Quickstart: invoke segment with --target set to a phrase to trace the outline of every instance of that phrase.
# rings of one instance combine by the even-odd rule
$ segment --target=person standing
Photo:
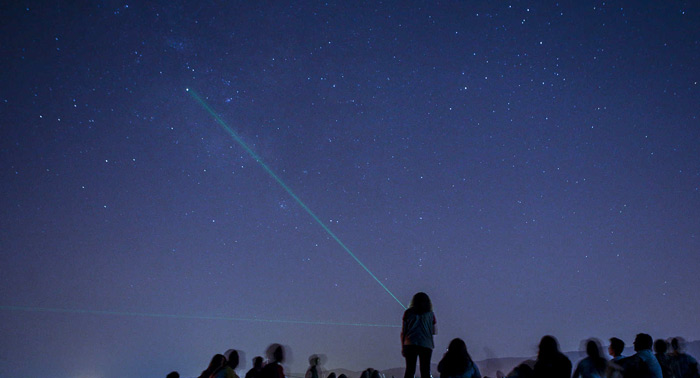
[[[414,378],[416,370],[416,363],[420,360],[420,370],[421,378],[430,378],[430,363],[434,344],[433,337],[436,333],[436,319],[432,309],[432,304],[428,295],[420,291],[414,295],[408,309],[404,312],[401,332],[402,354],[406,361],[406,366],[404,378]]]

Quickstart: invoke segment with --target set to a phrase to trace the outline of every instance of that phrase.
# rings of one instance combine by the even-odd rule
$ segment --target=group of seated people
[[[574,370],[569,358],[560,352],[557,340],[552,336],[545,336],[541,339],[536,360],[525,361],[517,366],[508,375],[497,372],[497,378],[700,378],[697,361],[691,356],[683,352],[683,340],[675,337],[668,342],[659,338],[655,343],[649,334],[639,333],[633,342],[635,354],[623,357],[625,342],[617,338],[611,338],[608,350],[611,359],[606,358],[603,354],[600,342],[595,339],[589,339],[586,344],[586,357],[580,360]],[[447,350],[437,367],[440,378],[482,378],[479,368],[471,358],[463,340],[457,338],[451,341]],[[263,363],[263,358],[258,356],[253,359],[253,367],[246,373],[245,378],[286,378],[281,364],[284,360],[284,348],[278,344],[273,344],[268,349],[267,354],[268,358],[267,363]],[[208,367],[200,374],[198,378],[239,378],[235,371],[239,363],[239,356],[236,350],[231,349],[224,354],[215,354]],[[304,378],[337,378],[332,372],[324,377],[320,367],[320,357],[314,355],[309,358],[310,366]],[[359,378],[384,378],[380,372],[374,369],[365,369]],[[171,372],[166,378],[179,378],[178,372]],[[343,373],[338,378],[347,378]]]
[[[611,338],[608,350],[611,360],[604,357],[599,340],[589,339],[586,343],[586,357],[577,363],[572,375],[572,364],[568,357],[559,351],[557,340],[551,336],[544,336],[539,345],[539,351],[536,361],[527,361],[519,365],[505,377],[512,378],[687,378],[700,378],[697,361],[691,356],[682,351],[682,339],[674,338],[669,342],[660,338],[654,342],[651,336],[642,332],[636,336],[633,343],[635,354],[628,356],[622,355],[625,345],[624,341],[618,338]],[[669,353],[668,347],[670,343],[671,349]],[[652,352],[652,346],[656,353]]]

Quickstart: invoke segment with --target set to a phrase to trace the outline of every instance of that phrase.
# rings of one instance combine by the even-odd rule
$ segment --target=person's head
[[[221,354],[217,354],[212,357],[208,368],[206,370],[213,371],[225,365],[226,363],[226,359],[224,355]]]
[[[312,366],[316,366],[320,365],[320,358],[318,355],[314,354],[309,357],[309,365]]]
[[[278,344],[275,343],[270,345],[267,350],[267,354],[268,360],[272,363],[280,363],[284,362],[284,349],[282,345]]]
[[[610,339],[609,353],[612,357],[616,357],[621,356],[625,346],[625,343],[621,339],[614,337]]]
[[[336,374],[334,372],[330,372],[326,378],[336,378]]]
[[[226,365],[230,367],[231,369],[235,369],[239,366],[240,359],[238,351],[234,349],[231,349],[226,352],[227,361]]]
[[[346,378],[348,377],[344,374],[339,374],[337,378]]]
[[[601,350],[600,343],[595,339],[589,339],[586,344],[586,350],[587,356],[593,359],[598,359],[603,358]]]
[[[429,297],[426,293],[422,292],[417,292],[413,297],[410,304],[409,308],[413,309],[419,313],[424,313],[432,311],[432,305],[431,301]]]
[[[174,371],[170,373],[165,377],[168,378],[180,378],[180,376],[178,372],[176,371]]]
[[[681,353],[685,346],[685,340],[679,337],[676,337],[671,340],[671,347],[674,353]]]
[[[668,346],[668,345],[666,341],[662,339],[659,339],[655,340],[653,345],[655,354],[663,355],[667,352]]]
[[[459,338],[455,338],[448,344],[447,354],[449,354],[460,359],[463,359],[468,361],[471,360],[466,344],[463,340]]]
[[[539,350],[538,357],[546,356],[550,356],[555,354],[559,352],[559,347],[556,338],[550,335],[545,335],[541,340],[539,344]]]
[[[263,357],[259,356],[257,356],[252,359],[253,364],[253,368],[258,369],[262,368],[263,366]]]
[[[647,334],[643,333],[638,333],[640,334],[637,334],[633,343],[634,347],[634,350],[638,352],[644,350],[651,349],[653,344],[653,340],[651,336]]]
[[[370,378],[382,378],[382,374],[377,370],[373,369],[370,375]]]

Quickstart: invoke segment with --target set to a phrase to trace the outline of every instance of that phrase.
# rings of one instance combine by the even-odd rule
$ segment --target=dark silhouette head
[[[460,376],[465,372],[472,362],[471,356],[469,354],[465,343],[461,338],[456,338],[451,341],[443,358],[440,363],[441,365],[441,375],[446,376]]]
[[[668,344],[665,340],[661,339],[656,339],[653,346],[654,348],[654,352],[657,354],[662,355],[666,354],[668,348]]]
[[[586,352],[588,357],[599,359],[597,358],[603,358],[600,346],[598,341],[594,339],[590,339],[587,341],[586,348]]]
[[[178,372],[176,371],[174,371],[170,373],[165,377],[168,378],[180,378],[180,376]]]
[[[310,366],[316,366],[320,365],[320,358],[318,355],[314,354],[310,356],[308,361]]]
[[[681,353],[685,346],[685,340],[679,337],[674,337],[671,341],[671,347],[673,352],[677,353]]]
[[[339,374],[337,378],[346,378],[348,377],[344,374]]]
[[[284,362],[284,357],[285,355],[283,346],[275,343],[276,344],[271,344],[267,349],[267,353],[268,361],[272,363],[280,363]]]
[[[653,344],[653,340],[651,336],[647,334],[643,333],[638,333],[640,334],[637,334],[633,343],[635,352],[636,351],[640,351],[648,349],[651,349]]]
[[[380,372],[378,370],[372,369],[372,371],[370,375],[370,378],[382,378],[382,376]]]
[[[331,374],[330,372],[326,378],[336,378],[336,374],[333,372],[331,372]]]
[[[607,366],[607,360],[603,356],[602,349],[600,343],[597,339],[592,338],[587,341],[586,346],[586,352],[588,357],[597,371],[602,375],[605,370]]]
[[[409,308],[411,308],[418,313],[422,314],[427,312],[432,311],[432,305],[431,301],[429,297],[426,293],[422,292],[417,292],[413,297],[410,304]]]
[[[538,358],[551,356],[559,353],[559,347],[558,342],[555,337],[549,335],[545,335],[541,340],[539,345],[539,349]]]
[[[263,366],[263,357],[259,356],[255,356],[252,361],[253,363],[253,368],[256,369],[261,369]]]
[[[610,343],[609,352],[613,357],[616,357],[622,355],[623,349],[624,351],[625,343],[621,339],[614,337],[610,339]]]
[[[238,351],[234,349],[230,349],[227,353],[228,356],[226,365],[235,370],[238,366],[240,361],[240,359]]]

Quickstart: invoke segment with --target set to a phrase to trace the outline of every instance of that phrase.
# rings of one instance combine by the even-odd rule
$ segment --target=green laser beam
[[[104,310],[94,310],[44,307],[16,306],[0,305],[0,310],[28,312],[41,312],[54,313],[77,314],[100,315],[122,316],[156,318],[185,319],[212,320],[238,321],[249,322],[272,323],[283,323],[313,325],[348,326],[363,327],[396,328],[400,327],[399,325],[385,324],[359,323],[335,322],[313,321],[274,319],[247,318],[220,316],[187,315],[154,313],[146,313]]]
[[[320,225],[348,254],[394,299],[399,303],[405,311],[406,307],[360,260],[329,228],[307,205],[302,202],[271,168],[268,167],[262,160],[238,135],[196,92],[188,88],[186,91],[190,93],[193,98],[207,111],[244,150],[260,164],[263,168],[291,197]]]

